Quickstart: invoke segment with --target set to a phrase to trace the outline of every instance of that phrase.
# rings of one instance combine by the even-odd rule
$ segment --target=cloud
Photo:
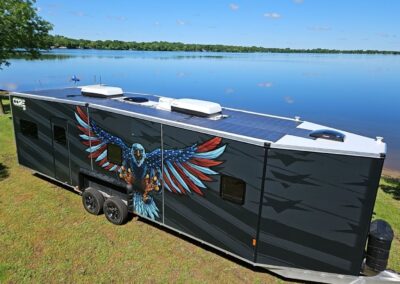
[[[286,103],[291,104],[295,103],[294,102],[294,99],[293,98],[289,96],[285,96],[284,99],[286,102]]]
[[[15,83],[11,82],[9,82],[1,84],[2,88],[6,89],[4,90],[12,91],[16,90],[18,87],[19,86]]]
[[[188,75],[184,72],[179,72],[175,75],[179,78],[181,78],[186,76]]]
[[[272,82],[261,82],[256,85],[259,87],[264,88],[268,88],[272,87],[273,83],[272,85]]]
[[[186,25],[186,22],[183,20],[179,20],[179,18],[176,22],[178,26],[179,24],[181,26]]]
[[[321,73],[317,72],[306,72],[302,73],[303,76],[308,77],[317,77],[321,76]]]
[[[107,16],[107,19],[111,20],[120,21],[122,22],[127,20],[128,19],[124,16],[116,16],[111,15]]]
[[[395,38],[398,36],[395,34],[391,34],[384,32],[380,32],[376,34],[377,36],[385,38],[392,38],[390,37]]]
[[[323,32],[330,31],[333,29],[329,26],[328,26],[314,25],[316,26],[312,26],[308,27],[309,30],[317,32]]]
[[[264,13],[264,17],[266,17],[272,19],[277,19],[281,18],[281,14],[275,12],[271,12],[269,13]]]
[[[239,6],[237,4],[233,3],[232,3],[230,5],[229,3],[229,8],[233,11],[235,11],[239,9]]]
[[[53,15],[57,14],[60,9],[63,8],[63,5],[58,3],[53,3],[51,4],[43,4],[39,7],[37,7],[38,12],[45,13],[49,15]]]
[[[292,1],[296,4],[303,4],[304,2],[304,0],[294,0]]]
[[[229,88],[225,89],[225,91],[226,94],[231,94],[235,92],[236,91],[232,88]]]
[[[71,11],[70,13],[75,16],[80,17],[85,17],[89,15],[82,11]]]

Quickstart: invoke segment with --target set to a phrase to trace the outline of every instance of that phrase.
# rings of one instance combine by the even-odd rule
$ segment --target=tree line
[[[400,51],[361,50],[347,50],[325,49],[321,48],[311,49],[274,48],[261,47],[255,46],[239,46],[215,44],[187,44],[179,42],[170,42],[162,41],[144,42],[112,40],[96,40],[74,39],[58,35],[53,36],[49,36],[49,43],[52,48],[85,49],[118,50],[156,51],[175,51],[214,52],[226,52],[249,53],[257,52],[264,53],[313,53],[354,54],[379,54],[400,55]]]
[[[41,55],[40,50],[49,48],[49,39],[48,32],[52,29],[53,25],[37,15],[37,9],[33,6],[36,0],[0,0],[0,71],[3,65],[8,66],[9,62],[6,60],[21,53],[21,49],[29,58],[37,58]]]

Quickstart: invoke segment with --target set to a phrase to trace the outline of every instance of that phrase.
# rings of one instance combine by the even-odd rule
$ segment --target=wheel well
[[[89,187],[96,189],[106,198],[108,198],[111,196],[116,196],[120,198],[127,204],[128,202],[128,190],[126,185],[108,176],[102,174],[91,172],[85,171],[81,171],[79,175],[79,186],[82,191]]]

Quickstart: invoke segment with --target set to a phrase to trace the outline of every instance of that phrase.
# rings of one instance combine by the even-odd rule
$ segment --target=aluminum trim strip
[[[85,102],[81,102],[63,99],[61,99],[50,97],[37,95],[22,93],[16,92],[12,92],[14,93],[10,93],[14,96],[29,98],[53,102],[59,102],[67,104],[78,105],[83,106],[87,104]]]
[[[245,113],[252,114],[265,117],[277,118],[278,119],[287,120],[297,122],[300,124],[304,121],[298,119],[286,117],[279,116],[267,114],[250,111],[243,110],[239,109],[224,107],[223,108],[223,109],[235,111]]]
[[[310,147],[297,146],[289,145],[291,146],[280,144],[272,143],[270,148],[286,150],[301,151],[318,153],[333,154],[339,155],[354,156],[360,157],[377,158],[382,158],[380,154],[368,153],[352,151],[344,151],[333,149],[325,149]]]

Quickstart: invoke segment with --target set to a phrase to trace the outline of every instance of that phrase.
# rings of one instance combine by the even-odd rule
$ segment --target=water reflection
[[[55,50],[44,51],[38,60],[65,59],[73,57],[84,59],[89,57],[92,58],[96,58],[100,59],[104,58],[117,59],[124,59],[127,57],[133,57],[143,59],[166,60],[174,60],[197,59],[225,59],[234,58],[227,53],[220,53],[198,52],[183,52],[169,51],[159,52],[145,51],[123,50],[119,51],[111,50],[100,50],[80,49],[76,50],[60,49],[53,49]],[[27,59],[27,56],[21,54],[14,57],[14,59]]]

